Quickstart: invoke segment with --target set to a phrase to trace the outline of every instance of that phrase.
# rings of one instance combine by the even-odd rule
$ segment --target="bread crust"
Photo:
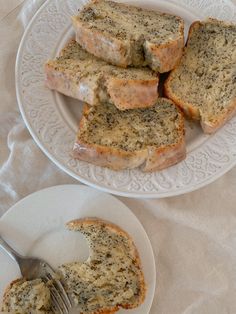
[[[94,144],[89,144],[82,141],[78,139],[74,145],[73,152],[73,158],[78,159],[94,164],[95,165],[109,168],[113,170],[121,170],[137,168],[144,163],[147,157],[147,150],[145,150],[134,152],[128,152],[113,148],[103,146]]]
[[[92,314],[113,314],[117,312],[119,310],[117,309],[113,310],[104,310],[91,313]],[[85,313],[80,313],[83,314],[87,314]]]
[[[184,135],[184,118],[182,112],[178,109],[181,119],[177,131],[180,135],[179,142],[175,144],[158,147],[150,146],[144,149],[136,151],[126,151],[121,149],[105,146],[94,144],[89,144],[78,138],[77,139],[74,145],[72,154],[75,159],[79,159],[99,166],[107,167],[113,170],[119,170],[132,169],[141,166],[141,170],[144,172],[149,172],[161,170],[177,163],[184,159],[186,156],[186,149]],[[79,129],[83,129],[83,127],[87,121],[87,115],[89,111],[89,106],[85,104],[84,106],[82,119],[80,121]]]
[[[130,109],[145,108],[150,107],[154,105],[158,97],[158,90],[159,76],[155,79],[145,80],[128,80],[116,78],[112,78],[108,79],[106,86],[107,87],[107,91],[112,101],[118,109],[123,110]]]
[[[210,121],[204,118],[204,116],[199,108],[198,108],[191,103],[185,101],[179,97],[172,91],[171,86],[171,81],[173,80],[176,69],[171,71],[171,72],[164,85],[164,92],[165,96],[172,100],[175,104],[179,106],[187,116],[194,120],[199,120],[204,133],[209,134],[215,133],[219,129],[236,114],[236,99],[232,100],[230,105],[227,108],[226,112],[216,117]],[[191,24],[189,31],[187,42],[191,39],[192,34],[194,30],[198,29],[203,23],[200,21],[196,21]],[[217,20],[211,18],[207,20],[210,22],[213,21],[221,22]],[[232,23],[223,22],[226,25],[232,25]],[[187,46],[184,51],[184,56],[187,51]]]
[[[171,100],[182,109],[184,113],[192,119],[195,120],[199,120],[200,118],[200,113],[199,109],[194,106],[193,104],[185,102],[173,92],[170,86],[171,86],[171,82],[173,79],[174,74],[177,67],[175,67],[171,72],[164,84],[164,95]],[[194,29],[194,28],[198,28],[200,25],[199,26],[200,21],[196,21],[191,24],[188,35],[187,42],[187,44],[189,40]],[[186,50],[187,48],[185,46],[183,56],[186,54]]]
[[[108,71],[95,76],[92,74],[79,77],[79,73],[77,74],[76,79],[71,75],[71,70],[60,69],[60,65],[58,66],[57,61],[48,61],[45,65],[44,70],[46,75],[45,79],[45,83],[48,88],[55,90],[63,94],[85,102],[93,106],[98,104],[104,101],[104,99],[99,99],[105,96],[106,100],[114,104],[117,108],[121,110],[150,107],[154,105],[158,97],[158,93],[159,75],[148,69],[146,73],[146,69],[139,72],[131,78],[123,77],[119,78],[119,75]],[[67,45],[72,45],[76,42],[72,40]],[[144,78],[141,77],[144,72]]]
[[[116,313],[119,309],[118,307],[115,307],[111,309],[105,309],[99,310],[95,312],[91,312],[88,314],[112,314]],[[82,314],[86,314],[88,313],[82,312],[80,313]]]
[[[131,236],[125,231],[115,224],[112,223],[102,219],[95,217],[94,218],[88,217],[84,217],[86,218],[78,219],[74,220],[67,223],[67,228],[70,230],[74,231],[78,230],[78,227],[82,226],[95,225],[105,225],[110,231],[118,234],[128,239],[130,250],[131,248],[130,252],[134,258],[135,262],[135,264],[139,270],[141,270],[139,273],[140,291],[139,299],[138,299],[137,303],[133,304],[121,304],[113,309],[109,310],[113,313],[112,311],[116,311],[120,308],[130,309],[135,308],[142,304],[144,301],[146,294],[147,287],[146,286],[144,276],[142,270],[142,268],[140,256]],[[96,312],[90,314],[109,314],[109,311],[108,313],[104,312]]]
[[[201,125],[205,134],[210,134],[214,133],[219,129],[227,122],[236,114],[236,99],[233,99],[231,103],[226,112],[219,117],[218,117],[213,121],[215,122],[205,121],[204,119],[200,121]]]
[[[164,96],[172,100],[175,104],[179,106],[185,114],[187,116],[194,120],[200,120],[200,112],[198,108],[194,107],[194,105],[190,103],[186,102],[185,102],[175,94],[174,93],[170,87],[171,83],[171,82],[173,79],[172,75],[169,75],[164,85]]]
[[[182,135],[179,139],[178,143],[162,147],[157,148],[155,147],[148,147],[148,157],[145,164],[144,165],[142,170],[145,172],[159,171],[176,164],[185,159],[186,157],[186,147],[184,135],[185,131],[184,122],[184,118],[182,113],[179,109],[179,113],[181,114],[181,119],[177,132]]]
[[[146,55],[146,59],[149,59],[150,67],[155,71],[162,73],[168,72],[176,67],[179,63],[181,59],[184,49],[184,22],[182,22],[180,28],[180,35],[178,39],[170,41],[168,43],[161,45],[156,45],[150,42],[146,41],[144,45],[144,50]]]
[[[118,65],[125,68],[132,63],[129,45],[126,43],[118,39],[111,36],[106,35],[101,31],[88,28],[86,24],[78,20],[79,19],[75,16],[72,17],[72,22],[76,35],[76,40],[84,49],[97,57],[102,59],[106,61],[111,64]]]
[[[126,40],[122,40],[118,39],[114,36],[105,33],[99,30],[90,27],[87,23],[80,20],[78,16],[73,16],[72,19],[73,26],[76,34],[76,40],[80,43],[83,48],[92,54],[112,64],[122,67],[126,67],[130,65],[137,66],[143,65],[143,61],[141,57],[139,61],[135,60],[132,55],[134,48],[131,46],[134,44]],[[170,41],[164,44],[155,44],[144,39],[143,44],[143,50],[145,58],[144,62],[147,63],[150,68],[160,73],[168,72],[176,66],[181,58],[184,46],[184,22],[179,16],[179,20],[181,23],[179,29],[179,38]],[[90,7],[99,2],[99,0],[93,0],[84,7]],[[167,15],[166,13],[162,13],[162,15]]]
[[[148,148],[149,153],[148,156],[146,163],[142,169],[145,172],[159,171],[176,164],[185,159],[186,157],[186,150],[185,141],[183,140],[181,141],[175,145],[170,145],[166,147],[157,148],[153,147]]]
[[[117,149],[96,145],[90,145],[77,140],[74,146],[73,151],[73,157],[96,165],[109,168],[116,171],[120,170],[133,169],[141,166],[141,170],[144,172],[148,172],[159,171],[178,163],[186,158],[186,150],[185,141],[183,140],[177,144],[159,148],[152,147],[148,147],[148,149],[142,151],[132,152],[124,152]]]
[[[84,101],[92,105],[97,105],[99,101],[96,91],[88,78],[81,78],[79,82],[75,83],[75,81],[71,79],[70,75],[61,71],[55,69],[54,65],[50,62],[46,62],[44,69],[46,75],[45,84],[49,89],[57,91],[65,95],[79,100]]]
[[[135,168],[141,165],[145,160],[147,156],[147,150],[142,150],[134,152],[130,152],[100,145],[87,143],[77,138],[77,139],[74,145],[72,154],[75,159],[79,159],[99,166],[107,167],[114,170],[119,170],[130,169]],[[83,111],[83,115],[79,125],[79,129],[83,129],[83,127],[87,120],[86,115],[88,114],[90,107],[86,104],[84,104]]]
[[[7,303],[8,295],[10,291],[14,284],[15,285],[17,283],[23,282],[21,283],[25,282],[25,279],[23,278],[19,278],[17,279],[12,281],[8,286],[4,292],[2,304],[2,309],[0,310],[4,311],[4,307],[3,309],[4,304],[6,304]]]

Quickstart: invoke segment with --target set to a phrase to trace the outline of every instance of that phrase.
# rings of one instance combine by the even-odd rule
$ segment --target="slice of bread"
[[[31,281],[27,281],[24,279],[20,279],[13,281],[10,285],[6,290],[4,294],[2,306],[2,310],[4,313],[21,314],[52,314],[50,291],[48,287],[45,285],[41,279],[36,279]]]
[[[186,152],[184,134],[184,120],[182,112],[170,100],[163,98],[159,98],[154,106],[150,108],[121,111],[109,104],[93,107],[85,106],[73,152],[74,157],[100,166],[105,166],[115,170],[129,169],[141,166],[143,171],[151,171],[160,170],[175,164],[185,158]]]
[[[74,16],[72,19],[76,35],[76,39],[84,49],[96,56],[108,62],[119,66],[126,67],[130,65],[136,66],[149,65],[152,69],[161,73],[169,71],[174,68],[179,61],[182,55],[184,44],[184,23],[182,19],[173,15],[147,10],[126,4],[103,0],[93,0],[83,7],[79,12],[78,16]]]
[[[236,110],[236,25],[213,19],[209,19],[206,21],[193,23],[190,29],[188,41],[183,57],[179,66],[171,72],[165,84],[165,94],[184,110],[187,115],[194,119],[200,120],[204,133],[213,133],[218,129],[235,114]]]
[[[69,230],[82,232],[88,242],[90,250],[90,257],[83,263],[75,262],[63,265],[59,269],[66,287],[74,302],[80,309],[83,314],[97,314],[114,313],[120,308],[131,309],[139,306],[144,301],[146,289],[145,284],[144,277],[138,252],[132,239],[129,235],[118,226],[106,221],[96,218],[86,218],[72,221],[67,224]]]
[[[68,44],[62,51],[60,56],[55,60],[48,61],[45,66],[46,78],[46,85],[50,88],[58,91],[68,96],[74,97],[91,105],[96,105],[100,102],[108,101],[121,110],[153,106],[158,96],[158,84],[159,80],[158,75],[148,68],[131,68],[125,69],[110,65],[103,61],[95,57],[83,50],[79,44],[72,40]]]
[[[121,308],[126,308],[126,309],[138,307],[144,300],[146,292],[146,288],[139,255],[132,238],[118,226],[106,221],[96,218],[84,218],[69,222],[67,225],[68,229],[74,231],[80,231],[87,239],[90,249],[90,256],[87,261],[83,263],[77,262],[70,263],[60,266],[57,272],[70,296],[74,301],[74,306],[78,307],[79,313],[88,314],[113,314]],[[5,313],[20,314],[50,314],[54,313],[51,302],[50,283],[47,286],[41,279],[37,279],[28,281],[22,278],[14,281],[7,288],[4,294],[1,310]]]

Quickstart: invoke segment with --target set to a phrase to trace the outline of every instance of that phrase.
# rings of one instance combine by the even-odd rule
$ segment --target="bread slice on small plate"
[[[85,102],[91,105],[96,105],[102,102],[107,101],[113,104],[121,110],[128,109],[149,107],[153,105],[158,97],[158,86],[159,78],[157,74],[147,67],[139,68],[129,68],[125,69],[110,65],[85,51],[75,40],[71,40],[62,51],[59,57],[54,60],[50,60],[45,64],[46,82],[46,86],[52,89]]]
[[[18,279],[12,282],[6,290],[3,297],[2,308],[3,313],[20,314],[28,314],[32,313],[43,314],[54,314],[51,305],[51,297],[49,288],[46,285],[41,279],[37,279],[29,281],[23,279]]]
[[[67,228],[72,231],[78,231],[82,233],[88,242],[90,253],[89,258],[84,262],[72,262],[59,266],[57,272],[58,276],[65,287],[71,300],[73,301],[74,309],[73,313],[77,313],[75,308],[78,308],[78,312],[82,314],[113,314],[121,308],[128,309],[136,308],[143,303],[146,295],[146,286],[140,258],[136,247],[130,235],[113,223],[97,218],[82,218],[67,223]],[[22,314],[53,314],[50,289],[41,279],[29,280],[22,279],[14,280],[7,288],[4,294],[2,306],[3,313]]]
[[[84,49],[98,57],[108,62],[119,66],[126,67],[129,65],[136,66],[149,65],[152,69],[161,73],[169,71],[174,68],[179,61],[182,55],[184,44],[184,23],[182,19],[176,16],[155,11],[147,10],[126,4],[103,0],[93,0],[87,4],[80,10],[78,15],[72,18],[73,23],[76,34],[76,39]]]
[[[201,125],[205,133],[212,133],[224,125],[236,112],[236,25],[213,19],[209,19],[202,22],[198,21],[193,23],[190,28],[187,45],[181,63],[170,74],[165,84],[165,95],[172,100],[183,109],[187,116],[196,120],[200,120]]]
[[[88,260],[82,263],[76,262],[65,264],[60,266],[59,270],[66,287],[74,302],[80,309],[83,314],[103,314],[114,313],[121,308],[129,309],[138,307],[144,300],[146,292],[146,287],[140,259],[137,249],[131,237],[126,232],[116,225],[98,218],[84,218],[69,222],[67,225],[69,230],[82,232],[88,242],[90,253]]]
[[[115,170],[130,169],[141,166],[141,169],[146,172],[151,171],[160,170],[175,164],[184,159],[186,155],[184,122],[183,113],[170,100],[163,98],[159,98],[154,106],[150,108],[120,111],[115,107],[107,103],[99,106],[91,107],[85,105],[83,115],[80,124],[76,142],[74,146],[73,153],[74,158],[80,159],[100,166],[108,167]]]

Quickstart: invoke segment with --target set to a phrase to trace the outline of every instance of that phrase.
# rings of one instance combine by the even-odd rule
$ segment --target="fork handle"
[[[0,248],[2,248],[12,259],[18,263],[19,261],[22,257],[19,253],[17,253],[5,240],[4,241],[0,235]]]

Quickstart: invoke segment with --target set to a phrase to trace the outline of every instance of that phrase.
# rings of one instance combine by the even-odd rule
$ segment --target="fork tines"
[[[51,276],[51,274],[47,273],[42,279],[47,285],[50,290],[52,302],[52,305],[54,309],[55,313],[65,314],[69,314],[69,310],[72,306],[72,304],[63,286],[59,280]]]

